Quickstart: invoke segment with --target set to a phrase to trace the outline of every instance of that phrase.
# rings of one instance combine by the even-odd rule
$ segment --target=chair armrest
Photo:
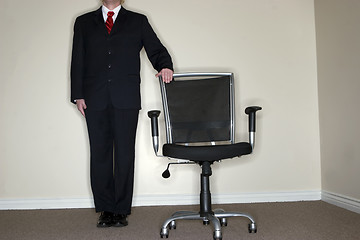
[[[158,123],[158,118],[161,112],[158,110],[150,110],[152,111],[148,111],[148,116],[151,120],[151,130],[152,134],[153,148],[156,155],[157,155],[159,147],[159,140]]]
[[[255,143],[256,122],[256,113],[257,111],[262,110],[262,108],[258,106],[250,106],[245,109],[245,112],[248,116],[249,114],[249,141],[252,147],[252,149],[254,149]]]

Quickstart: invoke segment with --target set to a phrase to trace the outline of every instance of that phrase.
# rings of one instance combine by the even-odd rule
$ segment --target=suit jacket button
[[[111,64],[110,65],[109,63],[108,68],[111,69]]]
[[[112,80],[113,79],[108,79],[109,84]]]

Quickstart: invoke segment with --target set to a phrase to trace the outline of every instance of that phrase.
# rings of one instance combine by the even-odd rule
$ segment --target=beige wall
[[[356,199],[360,199],[360,190],[359,186],[360,178],[359,169],[360,171],[360,150],[359,146],[360,138],[360,113],[359,109],[360,97],[359,91],[360,89],[360,31],[359,27],[360,17],[359,13],[360,9],[360,2],[356,0],[315,0],[318,67],[319,103],[320,118],[321,144],[322,189],[329,192],[351,197]]]
[[[225,161],[214,166],[212,193],[219,194],[265,193],[321,191],[321,179],[318,116],[314,8],[313,0],[228,0],[224,1],[204,0],[169,1],[127,0],[125,8],[145,13],[172,55],[177,71],[225,71],[234,72],[236,78],[237,140],[247,140],[247,120],[243,111],[247,105],[260,105],[264,109],[258,116],[257,148],[253,155],[234,160]],[[84,120],[69,100],[69,70],[73,21],[75,16],[98,7],[98,0],[22,1],[0,0],[0,29],[1,33],[0,60],[0,199],[29,199],[90,198],[87,131]],[[178,194],[198,195],[198,168],[194,166],[173,167],[171,179],[165,180],[160,176],[168,160],[155,158],[152,151],[149,124],[146,114],[148,110],[161,107],[157,80],[148,60],[142,52],[142,87],[143,109],[140,114],[137,139],[135,189],[135,196]]]

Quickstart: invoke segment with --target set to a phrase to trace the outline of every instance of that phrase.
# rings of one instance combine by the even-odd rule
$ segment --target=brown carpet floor
[[[114,228],[100,229],[95,226],[98,216],[93,209],[42,210],[28,210],[20,211],[16,210],[0,211],[0,240],[67,240],[91,240],[100,239],[113,240],[117,239],[136,240],[147,240],[160,239],[159,233],[162,222],[177,210],[197,210],[198,206],[162,206],[160,207],[134,207],[129,218],[129,226],[121,228]],[[212,208],[222,208],[228,211],[241,211],[252,214],[258,224],[258,233],[249,235],[247,228],[249,220],[242,218],[229,218],[227,227],[223,227],[223,240],[240,240],[244,239],[255,240],[265,239],[270,240],[311,240],[360,240],[360,214],[355,213],[329,204],[321,201],[311,201],[309,202],[265,203],[244,204],[216,205]],[[201,221],[191,220],[177,221],[177,230],[170,230],[169,240],[193,240],[212,239],[213,233],[212,225],[204,226]]]

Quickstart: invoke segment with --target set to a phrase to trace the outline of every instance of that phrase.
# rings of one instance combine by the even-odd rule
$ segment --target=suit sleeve
[[[173,70],[173,65],[171,57],[167,50],[158,38],[156,34],[149,23],[147,17],[146,19],[145,15],[142,24],[142,38],[144,47],[148,57],[152,65],[158,72],[165,68],[169,68],[169,69]]]
[[[79,19],[76,19],[74,26],[73,45],[72,52],[71,69],[70,73],[71,83],[71,102],[74,103],[76,99],[82,99],[84,98],[83,91],[83,83],[84,61],[84,47],[83,36],[80,25],[81,25]]]

